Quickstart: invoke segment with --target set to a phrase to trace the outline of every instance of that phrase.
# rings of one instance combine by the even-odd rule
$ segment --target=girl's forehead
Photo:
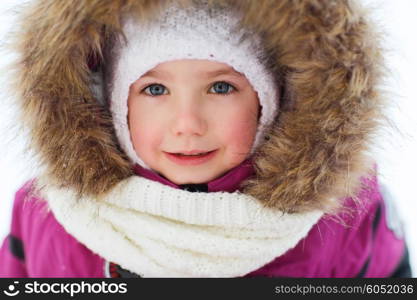
[[[200,77],[209,78],[216,77],[222,75],[228,75],[238,77],[245,77],[244,74],[237,71],[234,68],[227,64],[215,61],[206,60],[190,59],[185,59],[181,60],[177,60],[164,62],[157,65],[153,68],[144,73],[141,77],[166,77],[173,76],[179,72],[184,73],[189,73]]]

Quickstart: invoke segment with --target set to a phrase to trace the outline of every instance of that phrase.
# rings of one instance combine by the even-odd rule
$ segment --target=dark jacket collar
[[[150,169],[146,169],[141,166],[137,164],[133,167],[135,174],[146,178],[152,180],[168,185],[175,188],[183,189],[187,190],[191,192],[217,192],[221,191],[228,192],[234,192],[239,189],[240,183],[254,173],[252,159],[248,158],[240,164],[227,172],[221,176],[207,183],[197,184],[188,184],[178,185],[172,182],[166,178],[162,175]]]

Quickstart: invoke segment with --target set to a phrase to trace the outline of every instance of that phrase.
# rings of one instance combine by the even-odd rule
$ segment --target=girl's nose
[[[176,136],[198,135],[201,136],[205,134],[207,130],[207,123],[204,117],[202,109],[197,103],[184,103],[178,106],[175,114],[173,120],[171,129],[173,134]]]

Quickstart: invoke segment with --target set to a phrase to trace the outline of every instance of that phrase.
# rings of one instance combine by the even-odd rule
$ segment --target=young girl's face
[[[128,102],[128,119],[133,146],[138,156],[152,169],[176,184],[189,184],[204,183],[217,178],[246,159],[251,149],[257,129],[259,106],[257,95],[244,75],[225,64],[206,60],[185,59],[161,63],[146,73],[130,86]],[[196,156],[189,155],[203,152],[208,154]]]

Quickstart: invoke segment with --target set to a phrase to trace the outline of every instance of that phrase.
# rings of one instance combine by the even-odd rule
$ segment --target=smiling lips
[[[187,155],[191,155],[204,154],[212,151],[198,150],[192,150],[190,151],[184,151],[172,152],[172,154],[178,154]]]
[[[183,151],[176,153],[171,153],[165,152],[166,156],[172,161],[177,164],[182,165],[196,165],[204,163],[214,157],[218,150],[214,150],[207,152],[203,150],[193,150],[191,151]]]

